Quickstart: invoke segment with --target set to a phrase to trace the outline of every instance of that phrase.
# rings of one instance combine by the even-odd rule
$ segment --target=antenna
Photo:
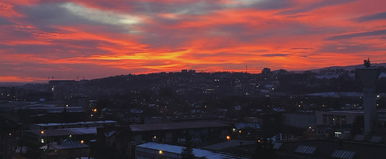
[[[366,60],[364,60],[364,66],[366,67],[370,67],[371,65],[370,59],[369,58]]]

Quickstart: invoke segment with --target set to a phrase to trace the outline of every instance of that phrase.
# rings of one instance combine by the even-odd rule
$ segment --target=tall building
[[[364,134],[368,135],[374,131],[377,113],[376,108],[376,80],[378,79],[380,72],[380,70],[375,67],[371,66],[370,60],[364,60],[364,68],[357,69],[356,72],[356,76],[361,82],[363,86],[363,96],[364,118]]]

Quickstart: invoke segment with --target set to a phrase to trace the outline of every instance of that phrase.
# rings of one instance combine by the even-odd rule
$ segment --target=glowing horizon
[[[378,0],[317,0],[313,1],[301,0],[133,0],[129,1],[117,0],[104,1],[100,0],[6,0],[0,2],[0,82],[22,82],[45,81],[50,77],[57,79],[91,79],[117,75],[162,72],[172,72],[188,69],[211,72],[223,71],[236,72],[244,72],[246,64],[250,73],[259,73],[265,66],[273,69],[300,70],[314,69],[331,66],[339,66],[359,64],[368,57],[376,62],[386,63],[386,1]]]

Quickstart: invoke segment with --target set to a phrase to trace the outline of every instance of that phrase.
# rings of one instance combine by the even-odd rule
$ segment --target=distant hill
[[[21,86],[26,84],[28,83],[16,82],[0,82],[0,87],[10,87]]]
[[[341,66],[334,66],[322,68],[309,70],[308,71],[316,72],[320,72],[326,70],[336,70],[341,69],[345,70],[350,71],[360,68],[363,68],[364,67],[363,64],[360,64],[358,65]],[[386,68],[386,63],[374,63],[376,64],[372,64],[372,66],[379,67],[381,67]]]

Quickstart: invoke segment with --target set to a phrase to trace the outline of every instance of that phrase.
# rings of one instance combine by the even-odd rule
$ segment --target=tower
[[[370,60],[368,59],[369,60],[364,60],[364,68],[360,68],[356,70],[356,77],[361,81],[363,88],[363,97],[364,119],[364,134],[367,135],[373,132],[375,126],[377,113],[376,108],[376,80],[377,80],[380,73],[380,70],[375,67],[371,66]]]

